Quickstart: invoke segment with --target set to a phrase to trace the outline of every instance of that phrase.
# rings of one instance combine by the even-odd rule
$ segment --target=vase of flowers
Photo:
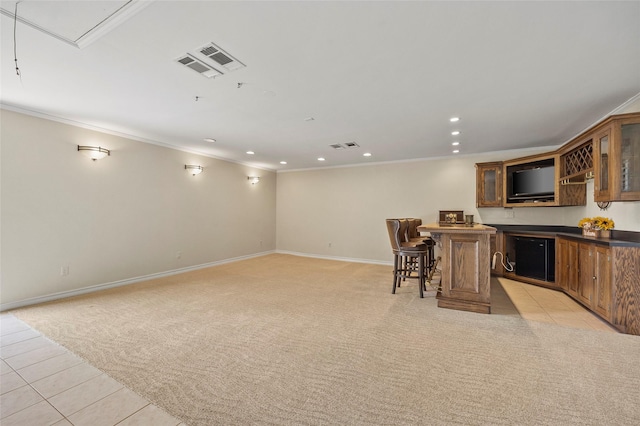
[[[592,218],[584,218],[579,221],[578,226],[582,229],[583,235],[596,237],[609,238],[610,236],[610,230],[614,228],[615,224],[613,220],[609,218],[601,217],[597,216]]]

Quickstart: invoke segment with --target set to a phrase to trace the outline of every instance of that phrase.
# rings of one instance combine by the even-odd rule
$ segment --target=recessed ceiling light
[[[321,157],[320,157],[316,160],[321,161],[325,161],[325,158]]]
[[[459,150],[457,149],[455,150],[453,150],[453,152],[454,154],[459,153]]]
[[[363,156],[368,157],[372,156],[372,154],[368,152],[366,153],[364,153]]]
[[[254,155],[256,153],[253,151],[247,151],[246,154],[250,155]]]
[[[457,122],[461,119],[458,117],[452,117],[451,119],[450,117],[450,122]]]
[[[452,132],[451,131],[451,135],[457,136],[457,134],[458,136],[461,132],[457,130]]]
[[[461,143],[457,141],[453,142],[452,143],[453,146],[457,146]]]
[[[205,142],[214,143],[217,141],[215,139],[211,138],[205,138],[203,139]]]
[[[280,161],[280,164],[285,165],[288,163],[285,161]]]

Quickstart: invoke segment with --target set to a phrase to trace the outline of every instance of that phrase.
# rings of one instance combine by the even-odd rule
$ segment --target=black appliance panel
[[[516,262],[515,271],[517,275],[528,277],[550,282],[555,282],[555,240],[542,238],[516,237],[515,240]]]

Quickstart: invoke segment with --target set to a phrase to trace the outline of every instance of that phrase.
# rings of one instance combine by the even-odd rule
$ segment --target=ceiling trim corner
[[[97,24],[77,39],[73,40],[49,30],[20,16],[16,16],[15,13],[4,8],[0,8],[0,13],[6,16],[65,43],[80,49],[84,48],[105,35],[148,6],[155,0],[129,0],[126,4]]]
[[[154,0],[131,0],[115,12],[72,43],[73,44],[80,49],[86,47],[106,34],[151,4]]]

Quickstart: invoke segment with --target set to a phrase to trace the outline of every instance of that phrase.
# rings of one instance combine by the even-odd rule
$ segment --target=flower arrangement
[[[598,216],[591,218],[584,218],[579,221],[578,227],[588,230],[610,230],[614,228],[615,224],[612,219]]]
[[[582,229],[583,235],[597,237],[602,237],[609,238],[609,231],[614,228],[615,224],[612,219],[597,216],[592,218],[584,218],[579,221],[578,226]]]

